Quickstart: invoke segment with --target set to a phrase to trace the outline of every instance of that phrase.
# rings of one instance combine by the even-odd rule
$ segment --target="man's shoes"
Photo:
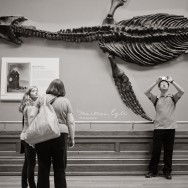
[[[150,178],[158,176],[158,174],[157,173],[149,172],[145,175],[146,178]]]
[[[171,174],[167,173],[168,174],[164,174],[166,179],[170,179],[168,180],[172,179],[172,178]]]

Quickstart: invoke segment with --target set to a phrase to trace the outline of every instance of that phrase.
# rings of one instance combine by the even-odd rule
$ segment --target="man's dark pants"
[[[162,147],[163,145],[164,151],[164,162],[163,173],[166,174],[170,174],[172,170],[172,162],[173,150],[175,135],[175,129],[155,129],[153,135],[153,148],[152,155],[149,166],[149,171],[153,173],[153,174],[157,174],[158,172],[158,164],[160,160],[160,156]]]

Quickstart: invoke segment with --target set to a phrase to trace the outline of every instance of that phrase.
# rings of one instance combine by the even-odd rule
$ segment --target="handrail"
[[[90,129],[92,125],[95,124],[131,124],[132,127],[131,128],[132,131],[136,130],[135,129],[135,124],[145,125],[146,124],[153,124],[153,121],[78,121],[74,123],[79,124],[88,124],[90,125]],[[177,124],[188,124],[188,121],[177,121]]]
[[[153,121],[75,121],[75,124],[85,124],[90,125],[90,129],[92,126],[92,125],[97,124],[127,124],[131,125],[131,130],[133,131],[135,130],[135,126],[137,123],[137,125],[139,124],[140,125],[153,124]],[[20,124],[23,122],[19,121],[0,121],[0,124],[3,124],[4,125],[4,129],[6,129],[5,126],[6,128],[6,124]],[[177,121],[177,123],[178,125],[183,124],[188,124],[188,121]]]
[[[151,124],[154,122],[152,121],[75,121],[76,124]],[[0,121],[0,124],[16,124],[21,123],[21,121]],[[188,124],[188,121],[177,121],[177,124]]]
[[[74,123],[81,124],[133,124],[131,123],[138,124],[151,124],[154,122],[152,121],[77,121]],[[188,124],[188,121],[177,121],[177,124]]]

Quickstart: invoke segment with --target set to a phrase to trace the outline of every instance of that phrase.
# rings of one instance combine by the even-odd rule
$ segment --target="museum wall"
[[[24,38],[21,47],[1,40],[0,43],[0,65],[2,57],[21,57],[59,58],[60,66],[59,74],[65,85],[67,96],[70,100],[72,104],[76,121],[143,121],[145,120],[136,115],[124,105],[118,93],[113,80],[110,64],[108,60],[107,55],[102,52],[97,42],[76,44],[72,43],[67,43],[60,41],[49,41],[41,39],[29,38]],[[43,24],[48,28],[55,29],[61,25],[62,29],[84,26],[90,26],[101,25],[110,7],[111,0],[39,0],[41,1],[18,0],[14,1],[10,0],[0,0],[0,16],[13,15],[21,15],[39,24]],[[188,104],[188,86],[187,82],[188,64],[188,55],[186,54],[170,62],[153,67],[141,67],[137,65],[129,64],[117,58],[117,63],[124,71],[130,79],[137,96],[148,115],[154,119],[155,111],[153,106],[144,94],[144,92],[150,84],[154,82],[159,75],[170,75],[185,89],[185,94],[178,103],[177,108],[177,121],[187,121]],[[115,19],[118,21],[140,15],[144,15],[154,13],[169,13],[188,16],[188,4],[187,0],[183,0],[179,1],[175,0],[129,0],[126,4],[118,9],[115,14]],[[0,101],[0,121],[21,121],[21,115],[18,111],[19,101]],[[172,86],[169,91],[175,92]],[[157,87],[153,92],[158,93]]]

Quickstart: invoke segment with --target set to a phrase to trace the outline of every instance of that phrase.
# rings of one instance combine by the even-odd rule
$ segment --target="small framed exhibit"
[[[39,94],[44,94],[48,86],[53,79],[59,78],[59,58],[2,58],[1,69],[1,100],[8,101],[20,101],[22,98],[25,91],[31,86],[37,86],[39,89]]]

